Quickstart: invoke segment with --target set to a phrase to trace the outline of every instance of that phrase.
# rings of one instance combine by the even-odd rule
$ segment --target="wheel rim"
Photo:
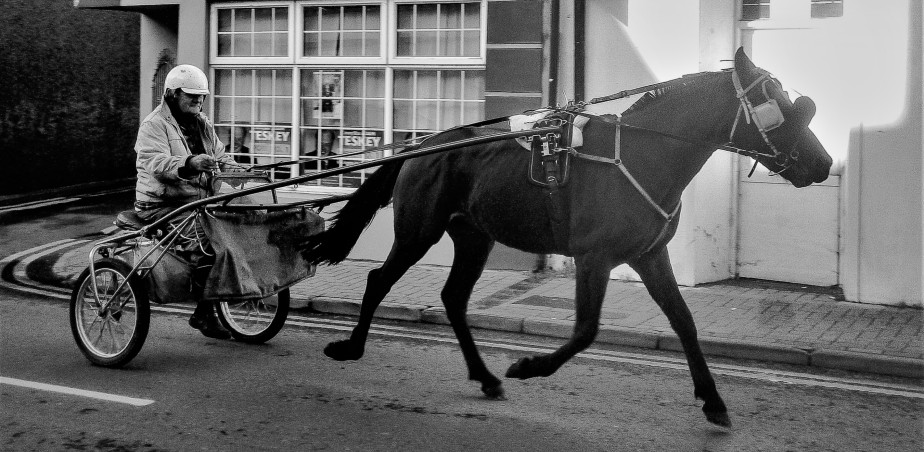
[[[114,270],[105,268],[97,268],[95,276],[100,302],[104,304],[108,301],[108,308],[101,312],[93,292],[93,284],[90,278],[83,279],[77,302],[79,306],[75,312],[78,331],[82,342],[90,352],[101,358],[109,358],[116,357],[127,349],[135,333],[138,320],[136,299],[132,287],[126,283],[117,294],[113,293],[125,280],[125,276]]]
[[[268,329],[275,318],[278,307],[278,296],[272,296],[267,298],[253,300],[230,302],[223,302],[219,303],[219,308],[232,329],[244,335],[256,335]]]

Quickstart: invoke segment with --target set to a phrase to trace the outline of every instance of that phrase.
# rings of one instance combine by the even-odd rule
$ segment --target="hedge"
[[[0,155],[0,195],[92,182],[122,179],[134,175],[134,153],[132,149],[138,126],[139,19],[138,13],[75,9],[71,0],[4,0],[0,6]]]

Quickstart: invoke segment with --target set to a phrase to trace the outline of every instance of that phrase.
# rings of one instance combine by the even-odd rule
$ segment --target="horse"
[[[610,270],[625,262],[635,270],[681,341],[694,384],[694,396],[704,402],[702,409],[709,422],[730,428],[731,421],[699,345],[694,320],[677,286],[666,246],[677,229],[681,193],[718,147],[744,153],[799,188],[826,180],[833,161],[808,126],[816,110],[813,101],[803,96],[791,102],[777,79],[755,65],[739,47],[731,69],[686,76],[680,82],[647,94],[619,117],[591,115],[583,130],[583,148],[571,165],[569,182],[553,190],[527,181],[530,156],[511,138],[381,165],[359,188],[331,220],[331,227],[301,244],[303,256],[311,263],[334,265],[344,260],[377,211],[393,201],[395,241],[383,265],[369,272],[357,323],[347,339],[328,343],[323,353],[337,361],[361,359],[374,312],[394,284],[447,232],[453,243],[454,258],[440,298],[467,365],[469,379],[479,383],[485,397],[504,400],[503,382],[488,370],[477,349],[466,318],[469,298],[496,241],[528,253],[564,255],[574,257],[576,321],[568,342],[550,354],[525,357],[512,364],[504,376],[521,379],[550,376],[573,356],[590,346],[596,336]],[[427,138],[418,147],[448,143],[498,133],[494,127],[487,126],[450,129]],[[618,137],[618,158],[614,158],[614,136]]]

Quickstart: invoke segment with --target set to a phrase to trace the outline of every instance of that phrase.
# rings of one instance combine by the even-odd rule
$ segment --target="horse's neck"
[[[652,132],[639,132],[640,140],[651,144],[625,150],[627,159],[636,160],[642,163],[632,170],[640,180],[647,180],[655,198],[664,200],[666,204],[675,204],[683,190],[703,167],[716,148],[696,145],[689,142],[722,144],[727,141],[737,103],[730,81],[726,87],[722,78],[693,89],[686,93],[667,94],[643,111],[634,113],[623,118],[624,123],[655,131],[659,131],[685,138],[691,142],[669,139]]]

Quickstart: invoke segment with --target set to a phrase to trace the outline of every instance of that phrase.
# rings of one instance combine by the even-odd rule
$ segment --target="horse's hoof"
[[[502,386],[499,382],[498,384],[487,385],[489,384],[483,384],[481,389],[482,391],[488,399],[502,401],[507,400]]]
[[[519,360],[510,366],[505,375],[508,378],[517,378],[523,380],[536,376],[535,369],[532,368],[535,358],[525,357]]]
[[[730,419],[727,412],[704,412],[706,416],[708,421],[716,425],[727,428],[731,428],[732,425]]]
[[[339,361],[358,360],[363,356],[363,349],[358,347],[353,346],[350,340],[343,340],[329,343],[324,350],[325,355],[335,360]]]

